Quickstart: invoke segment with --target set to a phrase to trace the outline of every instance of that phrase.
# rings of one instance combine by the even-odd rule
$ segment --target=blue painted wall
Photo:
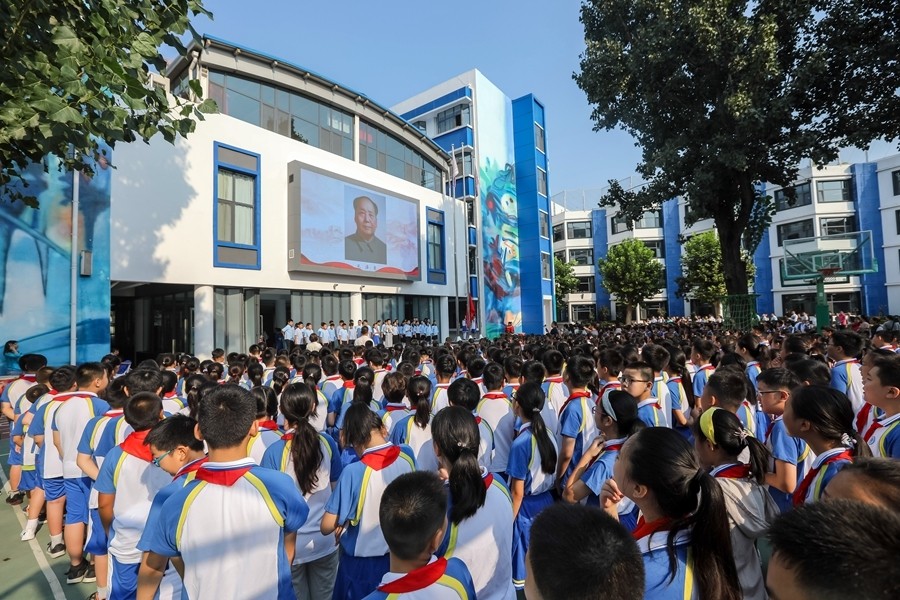
[[[538,193],[537,168],[547,171],[547,156],[536,148],[535,122],[545,129],[545,152],[547,148],[546,126],[543,120],[544,111],[542,105],[530,94],[512,101],[513,117],[518,214],[522,315],[522,331],[531,334],[542,334],[547,323],[543,320],[543,297],[553,295],[553,279],[543,279],[541,269],[541,253],[547,253],[552,261],[552,248],[550,239],[540,236],[540,218],[549,219],[549,198]]]
[[[668,304],[667,315],[672,316],[684,316],[684,301],[676,295],[677,285],[676,280],[681,274],[682,269],[681,262],[681,245],[678,239],[680,233],[681,225],[679,214],[678,198],[674,198],[664,202],[662,207],[663,219],[663,232],[665,252],[664,262],[666,271],[666,297]]]
[[[414,121],[417,116],[431,111],[465,97],[472,98],[472,90],[467,86],[453,91],[405,113],[399,116],[409,121]]]
[[[877,165],[873,163],[858,163],[851,165],[852,182],[855,208],[859,221],[859,231],[871,230],[875,257],[878,264],[878,272],[864,275],[860,278],[862,288],[861,292],[862,312],[868,315],[888,314],[888,302],[886,284],[884,250],[884,238],[882,226],[877,177]]]
[[[607,211],[604,209],[592,209],[591,214],[592,230],[594,245],[594,266],[595,288],[596,310],[597,319],[601,320],[601,311],[604,307],[608,312],[611,307],[611,297],[609,293],[601,284],[601,279],[599,271],[597,267],[597,260],[607,257],[608,249]]]

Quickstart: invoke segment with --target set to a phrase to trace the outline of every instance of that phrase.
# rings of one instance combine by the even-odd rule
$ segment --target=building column
[[[444,339],[450,336],[449,299],[447,296],[439,296],[439,310],[440,316],[438,324],[439,326],[438,344],[443,343]]]
[[[350,318],[352,322],[356,322],[364,318],[363,313],[363,309],[362,292],[350,292]]]
[[[207,359],[211,357],[211,352],[215,347],[214,312],[214,288],[210,286],[195,286],[194,295],[194,330],[193,334],[194,346],[194,354],[201,359]]]

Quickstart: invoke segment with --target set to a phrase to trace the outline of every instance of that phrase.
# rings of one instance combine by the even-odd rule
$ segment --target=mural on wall
[[[477,146],[480,154],[477,185],[481,206],[481,227],[484,279],[482,288],[483,330],[486,337],[495,338],[502,334],[507,323],[512,322],[516,332],[522,332],[519,241],[514,160],[512,105],[510,100],[484,77],[478,74],[477,84],[478,109],[476,130],[478,134]]]
[[[4,340],[18,339],[20,353],[43,353],[53,366],[69,362],[72,230],[73,175],[58,169],[59,161],[54,157],[47,157],[47,173],[40,164],[31,165],[25,172],[27,188],[17,181],[14,186],[27,195],[35,196],[41,205],[36,210],[19,201],[11,202],[4,196],[0,197],[0,330]],[[110,318],[110,155],[109,147],[100,146],[106,152],[97,159],[93,178],[78,173],[79,210],[77,252],[88,252],[91,275],[77,277],[77,361],[97,360],[109,352]]]

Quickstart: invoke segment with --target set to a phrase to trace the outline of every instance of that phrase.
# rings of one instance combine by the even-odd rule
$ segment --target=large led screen
[[[417,201],[357,182],[292,163],[289,171],[292,176],[289,227],[297,229],[289,232],[292,269],[332,273],[363,274],[371,276],[415,280],[420,279],[419,206]]]

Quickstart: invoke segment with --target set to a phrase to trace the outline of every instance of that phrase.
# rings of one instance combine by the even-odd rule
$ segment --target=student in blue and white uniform
[[[447,532],[437,554],[447,559],[454,557],[462,560],[471,574],[477,597],[482,600],[512,600],[516,597],[512,579],[512,566],[510,561],[514,529],[511,497],[506,485],[478,464],[479,431],[469,412],[461,407],[449,407],[433,418],[432,427],[435,448],[442,471],[447,472],[450,497]]]
[[[593,401],[591,392],[587,387],[595,376],[595,365],[593,359],[583,356],[573,356],[566,366],[565,381],[569,391],[569,396],[559,412],[559,457],[556,474],[556,486],[559,493],[564,489],[572,472],[582,457],[584,451],[596,436],[596,428],[592,416]]]
[[[37,461],[37,453],[38,449],[30,438],[25,438],[29,427],[24,422],[30,408],[49,392],[49,388],[42,384],[37,384],[28,388],[18,401],[14,407],[18,415],[16,420],[12,425],[10,436],[13,441],[21,448],[22,466],[21,478],[18,487],[20,492],[28,495],[29,502],[27,510],[28,516],[25,527],[20,536],[20,541],[27,541],[35,538],[39,520],[39,515],[44,503],[44,494]]]
[[[449,406],[458,406],[464,408],[472,415],[479,430],[480,443],[478,453],[478,460],[480,465],[490,472],[494,472],[492,468],[492,459],[494,448],[494,433],[489,424],[477,414],[477,407],[480,400],[480,391],[477,385],[467,378],[462,377],[451,383],[447,391]]]
[[[613,476],[613,468],[622,446],[629,437],[646,426],[638,417],[636,400],[629,394],[620,390],[613,390],[602,398],[594,413],[595,424],[602,435],[597,437],[588,448],[569,479],[562,498],[568,502],[580,502],[586,498],[589,505],[599,505],[599,495],[604,483]],[[637,519],[637,508],[631,501],[624,500],[617,506],[619,521],[630,531],[635,530]]]
[[[260,386],[255,386],[250,391],[257,403],[257,435],[252,436],[248,444],[248,456],[254,459],[257,464],[262,464],[262,459],[267,448],[279,440],[283,434],[275,420],[278,413],[278,397],[271,388]]]
[[[641,351],[641,359],[651,367],[653,381],[650,389],[652,398],[656,399],[661,411],[665,427],[672,427],[673,423],[672,418],[673,400],[665,380],[665,369],[670,359],[669,351],[661,345],[653,344],[647,344]]]
[[[514,401],[514,411],[521,424],[510,451],[507,473],[509,478],[515,522],[513,545],[513,583],[517,589],[523,589],[525,578],[525,557],[528,547],[528,538],[532,521],[545,508],[554,502],[550,491],[554,488],[558,451],[555,438],[546,428],[541,413],[545,400],[544,392],[538,384],[529,382],[521,385]]]
[[[282,439],[270,446],[263,457],[262,466],[284,472],[292,478],[307,502],[310,511],[306,523],[297,532],[295,556],[291,569],[293,585],[298,600],[325,600],[331,598],[338,567],[338,549],[332,537],[321,534],[320,527],[326,506],[342,470],[339,450],[335,441],[325,433],[317,432],[310,421],[316,409],[317,388],[306,384],[292,384],[282,393],[280,405],[288,429]]]
[[[441,410],[449,405],[447,394],[451,379],[455,372],[457,367],[456,360],[449,354],[439,356],[436,360],[434,373],[436,378],[436,383],[433,389],[432,398],[432,411],[435,415]]]
[[[491,363],[485,366],[483,378],[487,389],[477,406],[477,413],[490,427],[493,434],[494,451],[491,463],[491,471],[505,477],[511,445],[515,436],[515,416],[512,404],[509,399],[502,391],[504,376],[503,367],[496,363]]]
[[[900,458],[900,397],[897,392],[900,388],[900,361],[894,356],[877,358],[867,372],[864,390],[866,402],[872,406],[872,413],[879,410],[883,412],[882,416],[872,422],[862,433],[874,456],[896,459]]]
[[[666,367],[667,379],[666,383],[672,400],[671,422],[674,429],[693,443],[693,436],[690,426],[690,420],[695,402],[691,377],[686,365],[686,358],[683,351],[676,346],[671,344],[666,347],[670,354],[669,362]]]
[[[224,384],[204,395],[200,402],[198,414],[198,429],[209,449],[209,461],[196,471],[195,477],[165,501],[161,517],[145,535],[143,541],[147,550],[140,573],[142,583],[151,570],[160,575],[165,568],[166,558],[180,556],[184,564],[184,589],[189,598],[231,598],[238,589],[244,597],[289,599],[295,597],[289,568],[294,556],[296,533],[305,523],[309,510],[305,501],[289,476],[257,465],[245,454],[249,438],[256,430],[256,402],[252,395],[238,386]],[[223,548],[232,547],[236,540],[245,540],[237,552],[222,552]]]
[[[373,592],[365,597],[365,600],[467,600],[476,598],[471,577],[464,563],[456,558],[437,558],[434,554],[445,534],[446,527],[447,493],[437,475],[427,472],[415,472],[402,475],[386,487],[379,511],[379,517],[390,552],[391,571],[384,575]]]
[[[649,600],[682,600],[686,598],[714,598],[718,600],[740,600],[741,590],[732,554],[729,528],[723,491],[712,476],[701,467],[693,448],[681,435],[668,428],[650,427],[636,433],[623,445],[614,468],[614,478],[607,481],[601,492],[601,505],[613,516],[617,515],[616,504],[624,498],[632,500],[642,512],[637,527],[633,533],[644,558],[646,585],[645,598]],[[674,542],[674,554],[667,551],[669,541]],[[673,521],[679,524],[677,529],[673,529]]]
[[[864,406],[863,385],[860,362],[857,358],[862,350],[864,344],[861,336],[851,331],[835,331],[829,339],[827,350],[828,357],[835,361],[831,371],[831,388],[843,393],[849,398],[855,414],[859,413]]]
[[[111,574],[109,582],[110,600],[134,598],[137,592],[138,576],[142,553],[137,547],[149,515],[152,499],[156,493],[170,482],[170,476],[152,464],[153,456],[145,440],[151,428],[163,418],[162,399],[149,392],[142,392],[130,398],[125,406],[125,418],[134,430],[122,444],[112,449],[103,462],[94,487],[98,493],[98,512],[109,539],[110,570]]]
[[[871,457],[871,451],[863,439],[854,429],[854,413],[849,398],[841,392],[825,386],[803,386],[793,391],[785,407],[784,422],[789,434],[806,442],[816,458],[793,494],[794,507],[820,500],[823,492],[831,479],[841,468],[858,456]]]
[[[335,489],[327,503],[321,525],[321,534],[326,535],[334,534],[342,549],[333,597],[359,600],[373,590],[390,567],[387,544],[381,531],[378,512],[382,494],[389,483],[401,475],[416,470],[415,459],[411,448],[392,444],[385,439],[386,433],[378,416],[365,404],[353,403],[344,416],[343,443],[360,457],[358,461],[345,466]]]
[[[699,398],[702,394],[709,376],[715,371],[715,367],[709,362],[715,351],[715,347],[713,343],[708,340],[702,339],[697,339],[692,343],[690,360],[695,369],[692,375],[692,381],[694,397]]]
[[[382,386],[385,402],[384,407],[379,413],[383,424],[389,435],[393,435],[396,424],[414,413],[410,408],[406,395],[406,390],[408,382],[406,376],[398,372],[391,372],[385,376]]]
[[[406,396],[415,412],[397,421],[390,436],[392,443],[399,445],[404,443],[412,449],[416,458],[417,469],[424,470],[437,471],[438,462],[434,452],[431,429],[431,381],[426,377],[419,375],[410,378],[406,390]]]

